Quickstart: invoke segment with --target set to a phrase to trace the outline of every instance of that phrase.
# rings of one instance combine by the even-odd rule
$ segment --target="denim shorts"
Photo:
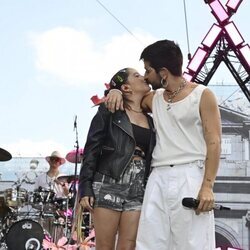
[[[130,164],[126,169],[121,179],[118,181],[108,176],[102,174],[98,172],[96,172],[92,186],[94,191],[95,199],[94,207],[101,207],[110,209],[118,211],[132,211],[141,210],[145,188],[144,187],[145,161],[146,160],[132,160]]]

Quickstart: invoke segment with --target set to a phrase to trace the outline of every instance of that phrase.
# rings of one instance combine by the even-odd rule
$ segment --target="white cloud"
[[[108,81],[115,72],[121,68],[128,66],[137,68],[138,70],[142,70],[142,65],[139,61],[139,55],[143,48],[150,43],[156,40],[154,37],[141,31],[135,31],[134,33],[138,40],[143,41],[143,44],[137,41],[134,37],[127,33],[119,36],[111,37],[110,41],[100,47],[97,44],[91,37],[91,36],[84,31],[80,31],[69,27],[58,27],[39,34],[32,34],[32,42],[36,51],[36,67],[42,72],[46,72],[59,78],[68,84],[84,84],[85,82],[89,84],[98,83]]]
[[[56,150],[60,152],[62,156],[65,156],[67,152],[64,146],[59,143],[56,142],[51,140],[37,141],[37,142],[30,140],[26,140],[22,139],[24,140],[20,140],[17,142],[4,145],[3,146],[4,149],[11,153],[12,157],[36,157],[40,156],[44,157],[51,154],[52,152]]]

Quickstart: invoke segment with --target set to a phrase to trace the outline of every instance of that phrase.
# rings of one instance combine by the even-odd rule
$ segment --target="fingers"
[[[105,102],[104,102],[106,107],[110,112],[114,113],[115,109],[115,102],[114,102],[108,97],[106,97]]]
[[[199,205],[197,209],[196,208],[196,213],[197,215],[201,213],[202,212],[207,212],[213,210],[214,206],[214,199],[213,199],[207,198],[209,199],[200,199]]]
[[[110,111],[113,113],[115,112],[116,103],[113,101],[109,102],[108,101],[108,106],[107,107],[109,110]]]
[[[105,104],[108,110],[113,113],[117,110],[124,110],[123,103],[123,99],[122,95],[118,92],[111,92],[113,93],[109,93],[105,99]]]
[[[90,197],[90,205],[92,208],[93,210],[94,202],[94,197]]]
[[[116,110],[124,110],[123,99],[119,100],[121,101],[117,101],[116,108]]]
[[[81,199],[80,203],[84,210],[85,209],[86,209],[90,211],[91,212],[93,212],[94,198],[94,197],[85,196]]]
[[[202,212],[207,212],[212,210],[214,206],[214,196],[213,191],[211,187],[203,186],[202,186],[198,194],[197,199],[198,201],[199,199],[199,205],[197,209],[196,210],[196,214],[200,214]]]
[[[67,188],[67,190],[69,186],[67,182],[63,182],[62,185],[63,188]]]

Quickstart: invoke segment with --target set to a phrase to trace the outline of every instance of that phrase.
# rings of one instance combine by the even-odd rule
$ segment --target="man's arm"
[[[113,113],[117,110],[124,110],[123,102],[123,98],[122,93],[121,91],[116,89],[111,89],[105,99],[105,105],[108,110]]]
[[[146,95],[145,95],[142,101],[141,106],[144,111],[148,113],[151,113],[152,111],[152,105],[153,97],[155,93],[155,91],[151,91]]]
[[[105,100],[105,104],[108,110],[113,113],[117,110],[124,110],[123,103],[123,99],[121,91],[114,89],[110,91]],[[146,95],[145,95],[142,101],[141,105],[142,109],[146,112],[152,112],[152,102],[155,91],[151,91]]]
[[[200,211],[206,211],[211,210],[214,204],[214,200],[213,187],[217,173],[218,167],[219,167],[221,148],[221,121],[220,114],[216,99],[213,93],[207,88],[203,93],[201,98],[200,111],[203,129],[204,137],[206,143],[207,149],[205,164],[205,171],[203,181],[197,198],[200,200],[199,206],[197,211],[198,215]]]

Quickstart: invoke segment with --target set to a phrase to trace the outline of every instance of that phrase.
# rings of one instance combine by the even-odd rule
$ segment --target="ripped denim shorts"
[[[130,164],[125,171],[121,179],[118,181],[108,176],[102,174],[98,172],[96,172],[92,186],[94,191],[95,199],[94,207],[101,207],[110,209],[118,211],[132,211],[141,210],[145,188],[144,187],[144,178],[146,162],[145,160],[132,160]]]

